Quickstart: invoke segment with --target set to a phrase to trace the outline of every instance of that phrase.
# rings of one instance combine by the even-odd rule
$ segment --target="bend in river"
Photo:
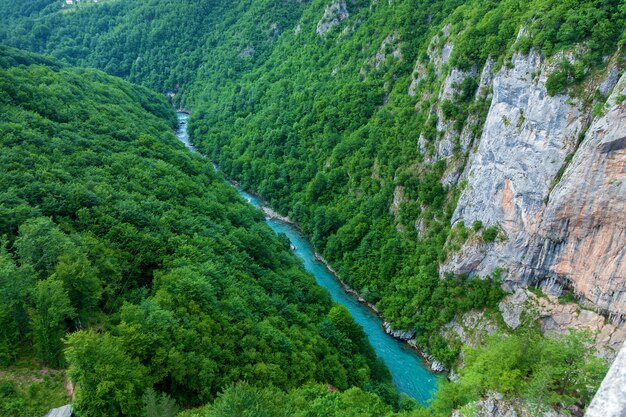
[[[430,371],[418,354],[405,343],[401,342],[386,334],[383,328],[381,319],[353,296],[346,293],[340,283],[325,266],[315,258],[315,252],[309,241],[304,237],[291,225],[269,217],[265,222],[277,233],[284,233],[290,240],[295,249],[296,255],[302,259],[305,269],[314,276],[318,284],[326,289],[330,294],[333,301],[346,307],[356,322],[362,326],[377,355],[382,358],[391,373],[393,382],[399,391],[407,394],[424,404],[429,400],[436,389],[437,375]],[[189,140],[187,129],[187,121],[188,115],[184,113],[177,113],[180,125],[177,136],[188,148],[195,151]],[[237,188],[241,196],[255,206],[260,208],[263,204],[259,199]]]

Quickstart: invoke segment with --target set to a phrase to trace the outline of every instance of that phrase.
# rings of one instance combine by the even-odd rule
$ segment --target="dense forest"
[[[420,344],[449,366],[457,356],[460,347],[448,347],[437,335],[437,330],[459,312],[497,303],[499,285],[455,279],[440,280],[438,268],[449,252],[474,234],[489,242],[498,238],[497,225],[449,225],[462,186],[440,181],[465,156],[457,141],[452,159],[433,158],[438,120],[431,112],[436,93],[422,101],[421,92],[440,90],[443,70],[428,60],[429,41],[446,27],[454,44],[448,67],[481,68],[488,58],[504,66],[512,51],[540,50],[548,57],[582,42],[586,43],[575,66],[566,64],[553,76],[549,87],[556,92],[580,81],[623,41],[626,9],[620,0],[575,2],[567,0],[521,2],[516,0],[478,1],[439,0],[434,2],[406,1],[397,3],[354,1],[346,4],[349,22],[322,34],[317,27],[324,1],[303,2],[275,1],[212,2],[114,1],[61,10],[59,2],[48,0],[25,6],[12,1],[4,5],[5,27],[0,30],[0,40],[22,48],[45,52],[73,64],[96,67],[163,92],[180,92],[174,100],[194,109],[190,130],[196,145],[218,163],[225,174],[263,196],[274,207],[294,219],[347,283],[378,307],[395,328],[416,328]],[[460,132],[473,114],[477,133],[488,109],[486,100],[475,97],[478,76],[464,78],[458,94],[441,107],[456,132]],[[426,73],[413,96],[407,94],[416,58],[426,62]],[[391,213],[390,208],[400,188],[404,200]],[[524,36],[517,36],[521,26],[525,27]],[[424,149],[415,144],[422,136]]]
[[[244,203],[203,158],[192,154],[173,136],[174,113],[169,104],[156,94],[94,70],[69,68],[44,58],[2,47],[0,51],[1,115],[0,209],[2,213],[0,265],[1,322],[0,363],[10,366],[31,357],[52,368],[66,367],[77,388],[75,406],[84,416],[141,415],[144,395],[149,388],[187,407],[212,400],[223,387],[240,380],[287,389],[309,382],[329,383],[341,390],[355,385],[395,398],[385,366],[378,362],[363,333],[344,308],[332,305],[327,293],[315,284],[289,252],[289,247],[262,223],[262,213]],[[42,415],[46,408],[23,409],[31,404],[11,382],[2,382],[1,415]]]
[[[547,83],[549,94],[584,95],[583,82],[604,70],[609,56],[623,53],[626,6],[622,0],[354,1],[343,3],[348,17],[326,27],[320,18],[331,10],[326,1],[106,1],[68,6],[57,0],[10,1],[0,3],[0,42],[49,55],[49,59],[3,48],[2,107],[3,178],[2,219],[4,285],[1,319],[7,323],[0,356],[5,365],[33,355],[51,366],[65,366],[81,388],[76,403],[86,414],[107,405],[106,415],[143,413],[146,401],[159,407],[209,405],[188,416],[269,415],[392,415],[447,415],[494,390],[530,399],[540,407],[587,403],[605,368],[592,357],[582,334],[572,334],[566,341],[543,338],[533,326],[516,331],[508,338],[493,337],[482,350],[447,342],[439,330],[459,314],[474,309],[495,310],[502,296],[499,270],[482,280],[459,276],[440,277],[439,265],[468,238],[488,243],[504,238],[495,224],[450,224],[463,184],[442,180],[464,163],[467,153],[456,134],[450,158],[439,158],[434,145],[441,136],[438,113],[454,133],[469,129],[478,138],[489,104],[478,92],[479,73],[487,61],[495,68],[510,66],[512,54],[539,51],[545,58],[565,56]],[[146,90],[90,70],[74,69],[67,65],[94,67],[170,96],[175,105],[191,109],[190,133],[195,146],[219,165],[225,175],[263,196],[271,206],[294,220],[345,281],[379,309],[394,328],[416,330],[418,344],[450,368],[462,352],[465,364],[458,383],[443,385],[431,408],[420,410],[408,399],[398,400],[384,369],[345,311],[334,305],[288,253],[288,245],[261,224],[262,215],[244,205],[202,158],[188,154],[172,137],[173,115],[165,100]],[[125,373],[111,376],[121,391],[97,389],[89,375],[121,361]],[[469,71],[452,97],[435,109],[445,76],[453,67]],[[439,66],[430,58],[433,38],[436,46],[454,43],[448,63]],[[564,381],[567,368],[580,358],[581,386]],[[416,61],[425,65],[415,86]],[[8,412],[23,406],[17,399]],[[599,98],[583,97],[592,106]],[[24,285],[12,285],[16,275]],[[341,391],[328,391],[327,382]]]

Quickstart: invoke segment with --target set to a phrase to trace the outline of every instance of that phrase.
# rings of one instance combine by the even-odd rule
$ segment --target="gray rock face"
[[[498,331],[498,325],[493,319],[485,315],[484,311],[473,310],[456,316],[453,320],[442,327],[440,333],[446,340],[451,341],[457,338],[463,345],[472,346],[480,346],[484,344],[487,336],[494,334]]]
[[[400,43],[400,39],[398,33],[392,33],[384,38],[376,54],[368,59],[364,65],[368,68],[363,70],[368,71],[368,70],[379,69],[387,60],[389,56],[393,59],[402,60],[402,55]],[[388,48],[391,48],[391,54],[387,53]]]
[[[416,95],[417,87],[419,83],[427,74],[427,70],[424,64],[419,61],[417,61],[414,69],[412,75],[412,80],[407,92],[412,97]]]
[[[465,175],[469,183],[462,195],[453,217],[453,222],[463,219],[467,225],[479,219],[486,225],[500,225],[508,237],[507,243],[502,245],[500,258],[515,257],[521,247],[525,247],[529,235],[538,231],[540,213],[553,180],[569,153],[573,151],[582,125],[578,103],[565,96],[548,97],[545,87],[550,65],[546,65],[538,54],[532,52],[529,56],[516,55],[513,60],[513,68],[505,68],[495,75],[493,81],[493,99],[477,149],[470,157]],[[538,77],[533,78],[533,73],[539,73]]]
[[[429,60],[434,66],[436,75],[440,76],[444,65],[448,63],[453,50],[453,44],[448,39],[450,35],[450,25],[448,24],[442,28],[442,36],[436,35],[430,41],[427,52]]]
[[[336,26],[342,21],[349,17],[349,13],[347,9],[346,3],[343,1],[335,1],[326,7],[325,11],[323,16],[317,24],[316,31],[318,35],[323,36],[327,34],[332,28]]]
[[[61,407],[50,410],[44,417],[71,417],[73,412],[72,404],[68,404]]]
[[[397,339],[407,341],[412,339],[415,335],[415,331],[413,330],[394,330],[389,323],[385,321],[384,323],[383,321],[383,327],[386,333]]]
[[[443,158],[447,158],[453,155],[455,143],[460,135],[460,132],[455,131],[453,127],[454,122],[446,119],[440,106],[436,109],[437,121],[437,131],[443,132],[443,136],[439,141],[436,148],[438,157]],[[462,83],[465,78],[476,76],[476,68],[473,68],[469,71],[463,71],[453,67],[450,73],[443,82],[442,88],[438,99],[438,103],[442,103],[447,100],[454,101],[454,97],[458,90],[458,85]]]
[[[559,183],[555,187],[543,214],[539,232],[531,244],[527,262],[519,272],[537,280],[548,277],[564,286],[572,286],[577,294],[599,309],[606,311],[614,322],[623,322],[626,311],[626,103],[616,103],[617,98],[626,93],[626,75],[622,75],[605,107],[605,113],[593,121],[584,139]]]
[[[626,113],[624,104],[615,104],[615,99],[625,88],[624,76],[614,89],[605,114],[593,122],[560,182],[553,188],[558,173],[565,166],[567,156],[574,152],[586,115],[578,101],[566,96],[548,97],[544,82],[561,56],[546,63],[536,52],[527,56],[515,55],[511,68],[504,69],[493,76],[493,98],[480,141],[474,148],[463,176],[468,181],[453,217],[453,222],[463,220],[468,226],[478,219],[488,226],[497,225],[506,237],[504,241],[480,248],[473,243],[466,245],[441,268],[442,272],[466,272],[486,275],[499,266],[507,269],[509,284],[513,287],[543,281],[544,290],[558,294],[564,286],[572,286],[592,304],[617,316],[626,311],[626,255],[626,177],[624,167],[626,156]],[[614,83],[612,69],[601,88]]]
[[[585,413],[585,417],[622,417],[626,416],[626,345],[624,345],[609,370],[601,385]]]
[[[482,99],[490,100],[492,99],[491,90],[493,79],[493,74],[492,74],[494,62],[490,59],[488,59],[485,64],[482,70],[476,94],[476,99]],[[474,139],[474,127],[478,125],[480,121],[475,113],[470,115],[465,125],[460,137],[460,143],[461,149],[464,153],[468,151]]]
[[[521,325],[521,315],[525,310],[527,301],[529,296],[528,292],[520,288],[518,288],[513,295],[506,298],[498,305],[504,321],[511,329],[515,329]]]

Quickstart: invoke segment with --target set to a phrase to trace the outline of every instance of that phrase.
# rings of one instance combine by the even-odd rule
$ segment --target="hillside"
[[[200,405],[213,399],[218,392],[235,381],[248,380],[285,389],[312,382],[331,383],[341,389],[357,386],[384,391],[389,379],[383,364],[378,363],[364,335],[342,308],[332,305],[328,297],[289,252],[289,248],[264,225],[262,213],[244,203],[203,158],[189,153],[173,134],[174,113],[163,97],[95,70],[71,68],[39,56],[0,47],[1,114],[0,231],[0,317],[2,324],[0,363],[10,368],[2,373],[0,415],[42,415],[52,404],[37,395],[38,385],[24,386],[21,379],[11,380],[29,360],[53,368],[67,368],[75,387],[75,406],[82,415],[141,415],[145,393],[151,390],[182,405]],[[345,341],[339,347],[333,342],[337,337]]]
[[[0,42],[52,55],[63,62],[95,67],[168,94],[175,104],[192,110],[190,129],[194,145],[216,162],[227,176],[264,197],[274,209],[296,221],[341,278],[378,309],[390,324],[389,331],[420,346],[446,367],[461,374],[460,388],[478,372],[465,358],[482,345],[485,351],[524,351],[526,345],[500,342],[498,333],[521,337],[528,331],[537,345],[548,344],[546,356],[538,355],[538,363],[514,363],[495,380],[473,380],[476,389],[442,388],[437,412],[446,415],[451,409],[495,399],[489,392],[498,391],[514,402],[520,398],[577,414],[591,398],[577,387],[569,398],[535,398],[541,387],[563,394],[565,389],[545,374],[533,373],[549,362],[552,337],[581,329],[590,331],[584,344],[597,347],[600,356],[612,361],[625,339],[626,247],[626,152],[625,4],[619,0],[520,0],[272,1],[210,2],[112,1],[67,12],[58,1],[45,0],[25,6],[14,0],[1,6]],[[265,393],[250,393],[262,402]]]

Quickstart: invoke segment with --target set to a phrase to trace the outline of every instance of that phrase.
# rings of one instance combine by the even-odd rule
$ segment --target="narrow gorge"
[[[626,397],[622,382],[626,318],[626,7],[623,0],[246,0],[234,1],[179,0],[7,0],[0,3],[0,127],[2,151],[0,215],[0,415],[20,416],[72,402],[78,416],[110,415],[184,417],[268,416],[503,417],[620,416]],[[178,116],[184,128],[174,137],[175,108],[190,110]]]

